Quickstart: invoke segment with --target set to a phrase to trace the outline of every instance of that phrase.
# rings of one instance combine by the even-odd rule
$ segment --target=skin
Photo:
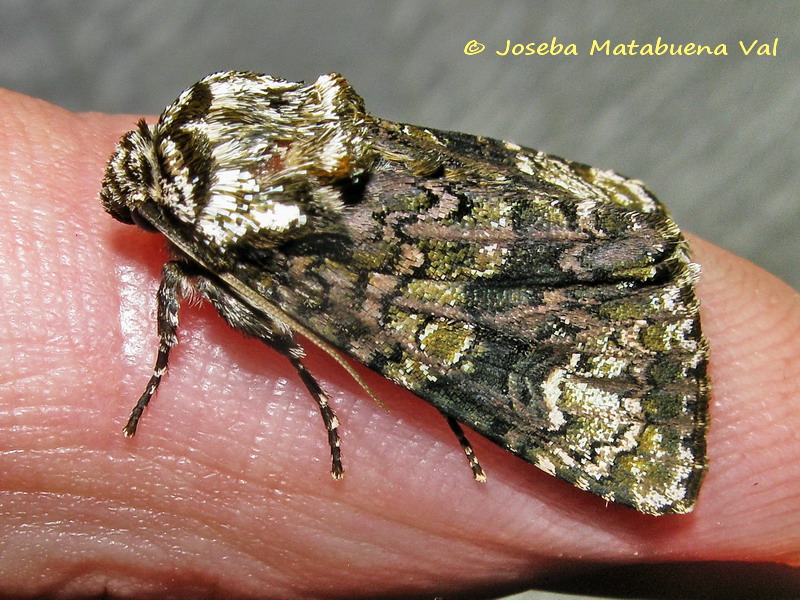
[[[473,481],[464,457],[444,420],[429,405],[364,368],[356,367],[392,411],[387,415],[330,358],[310,346],[306,363],[329,394],[342,424],[345,479],[331,480],[326,435],[315,405],[283,357],[228,328],[209,306],[186,305],[182,312],[181,344],[173,351],[170,371],[132,439],[123,438],[121,428],[147,380],[157,348],[154,295],[166,253],[160,237],[117,222],[103,212],[97,198],[105,163],[119,137],[134,126],[134,117],[73,113],[19,94],[3,91],[0,95],[0,191],[4,215],[0,229],[0,273],[3,317],[0,343],[0,595],[154,595],[184,597],[395,597],[497,593],[588,573],[600,564],[724,561],[800,565],[800,388],[796,367],[800,350],[800,295],[768,273],[707,242],[692,237],[693,254],[704,270],[699,287],[704,328],[711,345],[712,423],[708,439],[710,468],[694,513],[654,518],[605,502],[541,472],[474,434],[470,438],[490,480],[484,486]]]

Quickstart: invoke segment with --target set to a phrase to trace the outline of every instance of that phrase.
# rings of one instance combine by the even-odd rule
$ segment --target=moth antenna
[[[338,351],[315,334],[298,323],[291,323],[292,330],[301,334],[335,360],[345,371],[370,397],[375,403],[387,413],[391,412],[390,411],[362,377],[358,373],[341,355]],[[300,329],[295,329],[296,324]]]
[[[250,305],[265,313],[279,323],[283,323],[293,332],[302,335],[336,361],[344,370],[368,395],[378,406],[388,413],[388,409],[378,396],[357,372],[340,354],[337,350],[312,331],[292,318],[283,311],[254,294],[251,290],[242,285],[240,281],[229,274],[222,274],[218,276],[223,280],[233,289]]]
[[[301,334],[336,361],[344,370],[367,394],[378,406],[389,414],[389,410],[378,396],[349,363],[341,356],[337,350],[312,331],[295,320],[277,307],[266,301],[244,285],[235,277],[228,273],[222,273],[217,276],[234,290],[248,305],[272,318],[277,323],[284,323],[292,332]],[[190,247],[177,238],[169,240],[189,257],[199,264],[205,266],[203,262]]]

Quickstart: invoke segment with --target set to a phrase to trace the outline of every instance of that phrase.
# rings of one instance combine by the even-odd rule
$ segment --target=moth
[[[350,356],[418,395],[445,414],[469,460],[475,479],[485,477],[459,422],[539,468],[603,498],[654,515],[691,511],[704,473],[708,389],[706,341],[702,335],[695,286],[700,268],[689,260],[686,241],[665,208],[637,180],[502,141],[388,121],[370,116],[353,88],[338,74],[323,75],[311,86],[254,73],[230,71],[212,74],[185,90],[151,127],[143,120],[120,140],[108,164],[100,195],[105,210],[118,220],[165,235],[171,252],[157,295],[159,347],[153,373],[123,432],[130,437],[166,371],[171,348],[176,344],[180,299],[193,293],[209,301],[229,325],[264,342],[288,360],[318,405],[327,431],[334,479],[343,475],[337,419],[325,392],[304,365],[298,335],[325,350],[370,392],[340,353]]]

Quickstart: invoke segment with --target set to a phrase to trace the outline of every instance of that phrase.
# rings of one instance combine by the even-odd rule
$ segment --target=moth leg
[[[341,460],[341,444],[338,432],[339,421],[329,404],[329,398],[302,362],[304,352],[294,339],[291,333],[268,317],[254,312],[251,308],[209,277],[197,276],[194,282],[194,288],[204,297],[210,301],[224,320],[232,327],[246,334],[261,340],[288,359],[297,372],[306,388],[318,405],[327,431],[331,455],[331,474],[334,479],[341,479],[344,472]]]
[[[128,421],[123,430],[125,436],[129,437],[135,434],[139,420],[145,408],[158,387],[167,370],[170,350],[178,343],[177,334],[179,305],[181,296],[191,287],[188,274],[185,270],[185,265],[177,261],[171,261],[164,264],[162,268],[162,278],[157,295],[157,327],[159,338],[159,349],[151,377],[144,392],[137,402],[131,413]]]
[[[331,453],[331,476],[337,480],[343,477],[344,471],[341,459],[341,445],[338,430],[339,422],[335,414],[329,405],[328,398],[315,379],[298,357],[288,354],[288,358],[296,370],[307,389],[318,404],[325,426],[328,432],[328,440]]]
[[[476,456],[472,447],[459,423],[452,416],[444,415],[451,429],[458,439],[459,443],[467,458],[473,473],[474,479],[479,482],[486,482],[486,476]]]

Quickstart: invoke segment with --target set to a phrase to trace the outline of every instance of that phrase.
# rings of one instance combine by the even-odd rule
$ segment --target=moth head
[[[147,228],[147,223],[137,211],[149,198],[154,176],[153,171],[156,162],[151,134],[145,122],[141,120],[138,124],[138,128],[125,134],[116,147],[108,163],[100,192],[100,200],[105,210],[119,221],[129,224],[135,223]]]
[[[141,120],[137,129],[123,136],[109,163],[100,198],[106,210],[121,222],[146,224],[148,220],[160,230],[179,230],[199,245],[213,248],[215,253],[224,254],[244,245],[267,248],[334,226],[343,208],[340,190],[365,173],[375,160],[369,143],[370,119],[364,111],[362,100],[342,77],[335,74],[322,76],[311,86],[246,72],[224,72],[208,76],[182,93],[151,128]],[[152,222],[155,217],[170,221],[167,227]]]

